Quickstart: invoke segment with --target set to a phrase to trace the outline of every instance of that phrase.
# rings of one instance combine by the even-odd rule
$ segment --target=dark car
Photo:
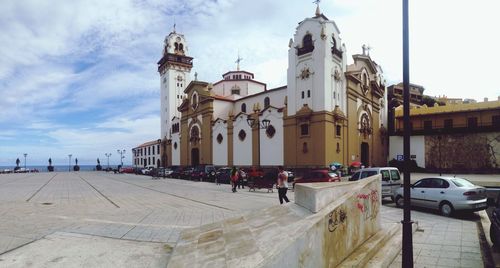
[[[228,167],[222,167],[224,168],[219,168],[216,172],[216,183],[221,184],[229,184],[230,182],[230,173],[232,169]]]
[[[216,171],[214,166],[210,165],[199,165],[201,166],[196,166],[191,174],[191,178],[192,180],[201,181],[209,181],[213,182],[215,181]]]
[[[185,167],[187,168],[183,168],[183,169],[180,173],[180,179],[184,179],[187,180],[191,179],[192,174],[194,170],[194,168],[192,167]]]
[[[172,171],[169,177],[174,178],[180,179],[179,178],[181,177],[182,169],[183,171],[182,167],[178,166],[171,166],[170,168]]]
[[[339,177],[334,173],[332,173],[327,170],[312,170],[312,171],[305,173],[304,177],[296,178],[294,182],[294,187],[296,183],[304,183],[325,182],[340,182],[340,177]]]

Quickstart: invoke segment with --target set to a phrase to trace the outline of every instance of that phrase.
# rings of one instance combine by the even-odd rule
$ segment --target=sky
[[[126,149],[124,163],[131,164],[131,149],[141,143],[160,138],[160,80],[156,63],[161,57],[164,39],[176,23],[176,31],[185,35],[190,56],[194,57],[192,73],[198,72],[198,80],[213,82],[220,80],[223,73],[235,69],[238,52],[243,60],[240,68],[254,73],[257,80],[267,83],[269,88],[286,85],[288,41],[293,35],[298,22],[314,15],[316,5],[310,0],[251,0],[71,0],[2,0],[0,9],[0,165],[14,166],[17,157],[24,162],[23,153],[27,153],[27,165],[46,165],[49,157],[57,164],[67,164],[69,153],[79,159],[79,164],[96,164],[96,158],[105,159],[104,153],[111,153],[110,164],[121,162],[117,150]],[[425,86],[424,94],[433,96],[444,95],[451,97],[496,100],[500,94],[500,85],[494,82],[498,70],[500,39],[496,29],[500,23],[500,2],[496,0],[459,1],[455,0],[419,0],[410,2],[410,82]],[[382,68],[388,85],[401,81],[402,67],[401,0],[323,0],[320,4],[321,12],[336,22],[349,55],[361,53],[361,45],[366,44],[372,47],[370,55]]]

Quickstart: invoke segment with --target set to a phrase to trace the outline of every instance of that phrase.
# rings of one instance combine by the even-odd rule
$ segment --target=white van
[[[375,167],[373,168],[365,168],[358,171],[353,174],[349,180],[350,181],[354,181],[375,175],[380,174],[382,175],[382,198],[389,197],[393,200],[394,198],[394,194],[396,190],[400,188],[401,184],[401,177],[398,169],[394,167]]]

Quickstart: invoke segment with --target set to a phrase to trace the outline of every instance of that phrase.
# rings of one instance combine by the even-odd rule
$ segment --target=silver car
[[[411,185],[411,193],[410,197],[412,206],[425,207],[435,209],[439,209],[443,216],[450,216],[454,211],[461,210],[476,211],[486,209],[487,205],[486,188],[478,186],[463,178],[447,177],[434,177],[432,178],[424,178]],[[395,194],[395,201],[397,206],[401,208],[404,204],[403,195],[403,188],[399,188]]]

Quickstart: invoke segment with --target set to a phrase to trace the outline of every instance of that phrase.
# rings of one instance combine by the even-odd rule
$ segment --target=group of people
[[[278,170],[276,185],[277,189],[278,189],[278,193],[280,204],[283,204],[283,201],[290,202],[287,196],[288,184],[288,174],[284,170],[284,169],[281,165]],[[243,180],[246,176],[246,174],[241,168],[239,169],[233,167],[230,174],[231,184],[233,193],[236,192],[236,187],[240,188],[240,185],[244,190]]]

